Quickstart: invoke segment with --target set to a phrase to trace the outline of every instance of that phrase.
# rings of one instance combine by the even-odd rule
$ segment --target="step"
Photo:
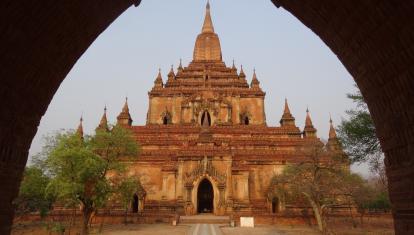
[[[195,215],[191,216],[180,216],[179,221],[180,224],[228,224],[230,223],[230,219],[229,216],[224,216],[206,215]]]

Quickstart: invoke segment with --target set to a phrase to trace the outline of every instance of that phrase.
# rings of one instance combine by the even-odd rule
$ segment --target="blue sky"
[[[177,0],[173,1],[157,0],[143,0],[139,7],[131,7],[110,25],[96,40],[78,61],[59,88],[42,120],[30,150],[31,155],[40,151],[43,143],[42,137],[59,129],[73,129],[77,127],[80,115],[83,115],[85,132],[92,133],[99,121],[106,104],[108,108],[108,119],[114,123],[127,95],[129,99],[130,111],[135,125],[144,125],[148,106],[148,93],[160,67],[164,81],[172,63],[176,69],[181,57],[185,66],[191,61],[195,39],[202,29],[206,0]],[[237,68],[242,64],[249,82],[255,69],[263,90],[267,93],[265,107],[268,126],[276,126],[282,114],[284,98],[287,97],[297,125],[303,129],[307,106],[309,106],[314,125],[318,130],[318,136],[327,140],[330,113],[336,125],[345,115],[344,111],[353,107],[351,101],[346,98],[346,94],[355,90],[353,79],[336,56],[317,36],[283,8],[277,8],[268,0],[211,0],[211,9],[215,31],[220,36],[223,58],[228,66],[234,58]],[[366,167],[353,167],[360,172],[366,171]]]

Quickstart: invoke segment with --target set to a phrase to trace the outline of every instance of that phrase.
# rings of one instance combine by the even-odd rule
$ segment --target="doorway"
[[[279,211],[279,199],[276,197],[275,196],[272,200],[272,213],[278,213]]]
[[[204,126],[211,126],[211,119],[210,115],[208,111],[204,111],[201,118],[201,125]]]
[[[139,202],[139,198],[138,198],[137,194],[134,194],[133,199],[132,208],[132,212],[134,213],[138,213]]]
[[[197,212],[200,213],[211,213],[213,212],[213,208],[214,194],[213,187],[210,181],[206,179],[204,179],[199,183],[197,194],[198,208]]]

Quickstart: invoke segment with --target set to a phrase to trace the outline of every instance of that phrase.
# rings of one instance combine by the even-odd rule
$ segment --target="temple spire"
[[[332,119],[331,116],[329,121],[330,123],[329,138],[329,139],[333,139],[338,137],[337,136],[335,128],[334,128]]]
[[[210,12],[210,5],[207,1],[205,16],[201,32],[197,37],[193,53],[193,60],[198,62],[202,61],[217,62],[222,62],[222,56],[220,42],[218,35],[214,31],[214,29]]]
[[[182,64],[182,60],[180,57],[180,60],[178,68],[179,71],[183,69]]]
[[[161,74],[161,69],[159,68],[157,76],[154,82],[154,87],[162,88],[163,86],[163,82]]]
[[[317,130],[314,128],[310,115],[308,107],[306,110],[307,115],[306,113],[305,127],[303,132],[303,136],[306,138],[312,137],[316,138],[316,134]]]
[[[284,113],[285,114],[290,114],[290,110],[288,104],[287,98],[285,98]]]
[[[173,67],[173,65],[171,65],[171,68],[168,74],[168,80],[172,80],[175,79],[175,75]]]
[[[214,33],[214,29],[210,13],[210,5],[209,1],[207,1],[205,17],[202,29],[202,33]]]
[[[83,139],[84,134],[83,127],[83,118],[81,115],[80,120],[76,133]]]
[[[241,65],[240,73],[239,74],[239,78],[244,79],[246,78],[246,76],[243,69],[243,65]]]
[[[251,88],[259,88],[260,83],[258,79],[257,80],[256,70],[254,69],[253,77],[251,83]]]
[[[289,108],[287,98],[285,98],[285,102],[284,109],[282,117],[280,121],[281,126],[295,126],[295,119],[292,115]]]
[[[105,104],[104,111],[104,112],[99,124],[97,128],[95,129],[98,130],[102,130],[109,131],[108,123],[107,118],[107,108]]]
[[[118,116],[117,119],[117,124],[120,124],[126,126],[131,126],[133,121],[129,112],[128,99],[128,97],[126,97],[125,100],[125,102],[121,112]]]
[[[309,112],[309,108],[306,109],[306,114],[305,127],[313,127],[313,125]]]
[[[331,151],[342,152],[342,147],[337,136],[335,129],[333,125],[333,122],[331,116],[329,122],[330,122],[329,137],[328,141],[326,145],[327,149]]]

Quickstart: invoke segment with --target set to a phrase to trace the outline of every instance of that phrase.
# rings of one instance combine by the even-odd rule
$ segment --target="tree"
[[[304,153],[307,155],[307,160],[295,165],[290,165],[286,167],[281,177],[287,184],[286,193],[292,197],[297,198],[303,197],[309,204],[312,208],[320,231],[325,231],[326,227],[325,218],[324,218],[326,209],[338,204],[343,203],[345,196],[344,178],[348,173],[345,166],[347,165],[347,160],[343,155],[331,154],[318,146],[311,145],[305,147]]]
[[[46,216],[51,207],[52,203],[54,202],[54,198],[47,195],[46,192],[47,185],[49,184],[50,178],[46,175],[44,173],[42,169],[36,166],[30,166],[26,167],[19,191],[18,197],[13,201],[16,206],[16,214],[21,215],[32,212],[40,212],[40,216],[42,217]]]
[[[356,108],[346,111],[349,119],[343,119],[338,128],[339,136],[346,152],[349,156],[352,162],[359,163],[368,162],[372,171],[378,173],[382,165],[383,154],[381,149],[379,140],[376,135],[376,129],[368,109],[368,107],[359,90],[355,94],[347,94],[347,97],[356,103]]]
[[[351,210],[354,205],[358,211],[360,218],[360,222],[363,226],[363,218],[367,211],[369,210],[370,204],[373,200],[375,196],[375,189],[365,180],[361,176],[357,174],[350,174],[345,177],[345,187],[348,195],[349,203]]]
[[[53,177],[48,186],[48,191],[58,199],[68,205],[80,204],[83,216],[83,221],[82,234],[88,234],[89,223],[93,214],[99,208],[103,207],[114,190],[114,184],[111,180],[111,175],[125,171],[126,167],[120,160],[126,157],[132,157],[137,155],[138,148],[129,130],[125,129],[120,126],[114,126],[111,131],[103,131],[98,130],[95,136],[80,138],[77,133],[64,133],[56,136],[55,147],[51,148],[46,160],[47,169]]]

